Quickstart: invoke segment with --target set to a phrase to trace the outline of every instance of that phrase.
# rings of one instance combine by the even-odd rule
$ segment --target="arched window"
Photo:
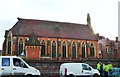
[[[63,42],[62,47],[62,58],[66,58],[66,44],[67,43]]]
[[[90,49],[90,56],[95,56],[94,46],[91,42]]]
[[[86,44],[82,43],[82,58],[85,58],[86,56],[85,49],[85,45]]]
[[[22,55],[23,49],[23,43],[22,39],[20,39],[19,44],[19,51],[18,55]]]
[[[73,42],[72,47],[72,58],[76,58],[76,46],[75,42]]]
[[[8,53],[6,54],[11,54],[11,37],[9,35],[8,40]]]
[[[41,56],[45,56],[45,41],[43,39],[41,46]]]
[[[57,42],[53,41],[52,46],[52,58],[56,58],[56,43]]]

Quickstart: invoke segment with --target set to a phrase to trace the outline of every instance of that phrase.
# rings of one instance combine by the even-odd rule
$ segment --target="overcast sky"
[[[86,24],[87,13],[89,13],[91,17],[91,21],[92,27],[94,31],[94,33],[99,33],[99,34],[104,36],[107,38],[112,39],[110,40],[115,40],[115,36],[116,38],[118,35],[118,1],[120,0],[0,0],[0,49],[2,49],[2,45],[4,40],[5,30],[8,30],[13,27],[13,25],[17,22],[17,18],[20,17],[20,18],[33,19],[49,20],[53,21],[68,22],[84,24]]]

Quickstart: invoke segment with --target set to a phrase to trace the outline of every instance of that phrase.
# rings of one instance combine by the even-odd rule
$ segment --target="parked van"
[[[85,76],[90,77],[98,77],[100,74],[98,70],[96,69],[94,69],[89,65],[85,63],[63,63],[62,65],[61,63],[60,70],[60,77],[76,77],[80,76],[85,77],[83,76],[87,77]]]
[[[35,76],[36,77],[36,76],[40,77],[41,74],[40,71],[35,68],[28,65],[22,58],[15,56],[0,56],[0,72],[1,76],[6,77],[4,76],[10,77],[10,76],[14,77],[17,76],[18,77],[18,76],[22,77],[22,76],[26,77],[30,77]]]

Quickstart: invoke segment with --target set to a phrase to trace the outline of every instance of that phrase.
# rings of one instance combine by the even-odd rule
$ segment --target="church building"
[[[3,45],[3,51],[2,55],[15,55],[26,58],[26,59],[41,60],[48,60],[46,59],[53,60],[60,60],[58,61],[67,60],[80,60],[86,58],[99,58],[98,47],[98,39],[94,33],[94,32],[91,26],[91,19],[89,14],[87,14],[87,24],[83,24],[64,22],[52,21],[46,20],[28,19],[18,18],[18,20],[16,24],[10,29],[5,31],[5,39]]]

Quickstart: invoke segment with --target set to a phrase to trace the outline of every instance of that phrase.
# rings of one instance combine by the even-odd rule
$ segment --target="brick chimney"
[[[118,37],[116,37],[116,43],[118,43]]]

